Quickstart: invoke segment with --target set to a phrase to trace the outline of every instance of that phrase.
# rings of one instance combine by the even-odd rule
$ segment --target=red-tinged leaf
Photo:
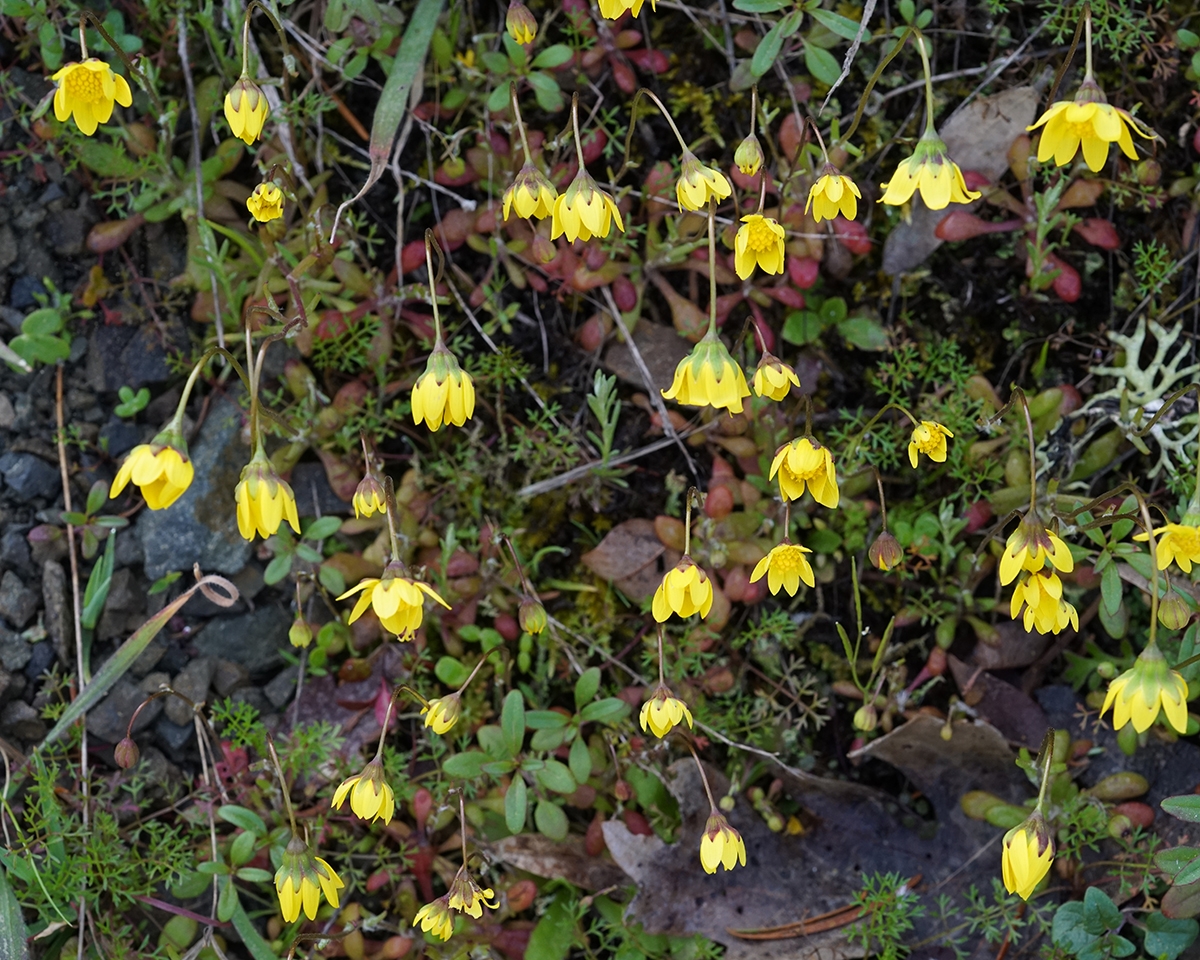
[[[96,224],[89,232],[86,243],[88,250],[94,253],[102,253],[109,252],[118,248],[145,222],[145,218],[140,212],[129,218],[115,221],[107,221]]]
[[[335,495],[346,503],[350,503],[361,478],[357,467],[329,452],[324,450],[317,451],[325,470],[327,479]],[[304,491],[298,491],[298,495],[302,497],[302,503],[309,498],[303,496]]]
[[[601,128],[597,127],[589,134],[583,137],[583,152],[585,164],[591,164],[600,159],[608,142],[607,133]]]
[[[649,49],[645,50],[629,50],[626,54],[629,60],[635,64],[641,70],[659,75],[667,72],[670,68],[670,58],[664,51],[656,49]]]
[[[1076,180],[1070,184],[1057,205],[1056,210],[1093,206],[1102,194],[1105,184],[1101,181],[1094,181]]]
[[[455,249],[462,244],[473,231],[475,226],[475,214],[460,208],[455,208],[446,212],[435,230],[437,240],[445,246]]]
[[[641,31],[630,29],[620,30],[615,39],[616,46],[622,50],[628,50],[638,46],[642,41],[643,37]]]
[[[424,240],[413,240],[403,246],[401,253],[401,268],[404,273],[410,273],[425,265]]]
[[[1050,255],[1048,260],[1052,268],[1060,270],[1058,275],[1053,282],[1053,288],[1055,292],[1064,302],[1073,303],[1077,301],[1081,295],[1082,287],[1080,275],[1071,265],[1054,255]]]
[[[332,405],[334,409],[341,413],[352,413],[362,408],[368,396],[368,389],[362,381],[356,379],[349,381],[340,388],[334,398]]]
[[[858,255],[871,253],[872,245],[866,226],[856,221],[850,221],[840,216],[835,219],[834,224],[835,235],[842,244],[850,253]]]
[[[771,298],[793,309],[803,309],[806,301],[803,293],[788,285],[781,285],[774,287],[760,288]]]
[[[381,676],[379,691],[374,701],[374,713],[376,721],[383,727],[386,718],[389,728],[394,728],[398,722],[398,717],[395,710],[389,718],[387,714],[388,708],[392,693],[390,685]]]
[[[790,160],[796,156],[801,142],[802,128],[796,119],[796,114],[793,110],[787,114],[780,127],[779,140],[784,157]]]
[[[623,820],[629,832],[635,835],[648,836],[653,836],[654,832],[646,817],[637,810],[626,809],[623,813]]]
[[[988,221],[966,211],[956,210],[945,216],[937,226],[935,234],[939,239],[952,242],[962,241],[988,234],[1010,231],[1020,226],[1019,220],[994,222]]]
[[[1116,250],[1122,245],[1115,226],[1106,218],[1089,218],[1081,221],[1074,226],[1074,231],[1094,246],[1107,250]]]
[[[524,960],[532,932],[532,927],[523,927],[507,926],[494,936],[491,944],[509,960]]]
[[[979,190],[982,188],[991,186],[991,181],[983,174],[973,170],[963,170],[963,179],[968,189],[973,190]]]
[[[786,264],[789,277],[794,285],[802,290],[810,289],[816,282],[819,276],[820,265],[818,260],[807,257],[797,257],[788,255]]]
[[[344,316],[341,311],[333,310],[326,310],[321,315],[314,329],[314,337],[319,340],[332,340],[346,333],[349,327]]]
[[[753,321],[757,329],[762,346],[769,351],[773,351],[776,345],[775,332],[766,321],[758,304],[753,301],[749,301]]]
[[[389,870],[380,870],[369,876],[365,885],[367,892],[374,893],[391,883],[393,878]]]
[[[445,575],[449,578],[459,578],[473,574],[479,570],[479,559],[460,547],[447,561]]]
[[[621,275],[614,280],[611,286],[611,290],[617,307],[623,312],[628,312],[636,308],[638,297],[638,290],[626,275]]]
[[[625,62],[612,55],[609,60],[612,71],[613,79],[619,89],[627,95],[631,95],[637,90],[638,82],[633,69]]]

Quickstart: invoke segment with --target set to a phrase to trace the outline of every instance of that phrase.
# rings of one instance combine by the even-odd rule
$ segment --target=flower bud
[[[1117,814],[1110,818],[1107,825],[1107,829],[1110,837],[1117,840],[1129,837],[1133,831],[1133,824],[1129,817],[1122,814]]]
[[[750,134],[742,141],[736,149],[734,159],[736,164],[744,175],[753,176],[758,172],[764,161],[764,155],[760,143],[755,135]]]
[[[1161,599],[1158,609],[1158,618],[1161,625],[1169,630],[1179,630],[1184,628],[1191,619],[1191,610],[1188,605],[1179,595],[1172,591]]]
[[[882,571],[889,571],[897,566],[903,560],[903,550],[898,540],[889,532],[884,530],[871,545],[868,552],[871,563],[878,569]]]
[[[298,615],[289,630],[289,640],[294,647],[301,648],[307,647],[312,641],[313,637],[313,633],[311,628],[307,621]]]
[[[875,729],[878,723],[878,716],[874,704],[865,704],[857,709],[853,718],[853,726],[858,730],[865,732],[869,732]]]
[[[140,752],[135,742],[128,735],[118,743],[114,750],[114,760],[121,769],[129,769],[139,762]]]
[[[618,800],[622,802],[627,802],[632,798],[633,794],[632,790],[628,782],[622,779],[618,779],[614,786],[614,793]]]
[[[727,794],[721,798],[718,804],[721,811],[727,813],[732,812],[736,803],[735,797]]]
[[[511,0],[507,10],[506,27],[509,34],[518,44],[531,44],[535,38],[537,30],[537,22],[530,10],[519,0]]]
[[[1097,675],[1106,680],[1112,679],[1116,674],[1116,666],[1110,661],[1102,661],[1096,665],[1096,671]]]
[[[539,634],[547,628],[547,613],[541,602],[535,598],[526,595],[519,605],[518,618],[521,629],[530,634]]]

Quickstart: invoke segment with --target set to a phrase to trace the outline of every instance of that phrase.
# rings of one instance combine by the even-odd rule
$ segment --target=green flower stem
[[[660,623],[657,630],[657,644],[659,675],[659,687],[665,685],[664,657],[663,646],[663,625]]]
[[[579,172],[585,172],[586,166],[581,141],[578,117],[578,92],[572,94],[571,116],[574,138],[574,143],[578,162]]]
[[[262,0],[251,0],[246,9],[243,33],[243,75],[248,74],[248,51],[249,25],[252,14],[256,8],[262,11],[271,22],[276,31],[280,44],[281,55],[286,58],[288,49],[287,37],[282,25],[275,15]],[[285,63],[282,73],[283,93],[283,100],[285,104],[290,101],[290,95],[288,71]]]
[[[1036,446],[1032,419],[1027,399],[1023,391],[1020,391],[1020,399],[1026,425],[1027,439],[1029,448],[1030,492],[1030,513],[1034,512],[1036,507],[1037,485]]]
[[[253,355],[253,343],[250,328],[246,325],[244,332],[246,343],[247,362],[250,367],[250,373],[248,388],[250,395],[250,412],[249,423],[251,443],[256,459],[263,451],[263,447],[259,420],[258,377],[260,370],[257,364],[250,366],[250,359]]]
[[[244,18],[242,37],[242,68],[241,75],[244,79],[249,77],[249,32],[251,15],[253,10],[254,4],[250,4],[247,8]]]
[[[885,69],[898,54],[903,47],[906,40],[915,33],[915,28],[909,25],[897,40],[892,50],[882,58],[869,80],[861,97],[851,125],[844,135],[840,138],[840,142],[850,142],[862,118],[870,95]]]
[[[1092,39],[1092,25],[1090,5],[1085,4],[1083,16],[1085,31],[1085,82],[1093,80]]]
[[[281,792],[285,809],[287,813],[294,837],[299,835],[294,811],[290,799],[288,786],[271,736],[268,732],[266,739],[276,773],[279,779]]]
[[[715,225],[715,206],[713,200],[710,196],[708,203],[708,262],[710,286],[709,322],[705,339],[717,339],[717,319],[716,315],[717,305],[716,258]],[[763,179],[765,192],[765,176]]]
[[[921,57],[924,75],[924,82],[926,102],[926,135],[936,136],[936,131],[934,125],[934,102],[932,82],[932,71],[926,47],[927,40],[918,30],[915,34],[915,44]]]
[[[132,60],[110,35],[100,20],[90,10],[81,11],[79,31],[83,58],[88,59],[88,53],[84,37],[85,21],[90,23],[118,56],[132,76],[136,77],[153,101],[157,113],[160,117],[166,113],[165,107],[155,91],[148,82],[145,76],[134,64]]]
[[[455,695],[461,695],[471,683],[487,659],[487,655],[483,654],[470,673],[468,677],[455,693]]]
[[[190,398],[190,394],[202,371],[210,359],[219,353],[229,361],[242,382],[249,392],[250,386],[246,373],[236,359],[225,349],[221,347],[213,347],[206,351],[194,366],[184,387],[176,411],[168,425],[177,432],[181,432],[183,419],[186,406]]]
[[[79,36],[79,41],[81,49],[81,60],[87,60],[89,56],[86,40],[85,23],[85,18],[81,17],[78,28]]]
[[[643,87],[638,93],[644,93],[647,97],[653,101],[668,122],[678,141],[682,150],[686,153],[689,149],[676,125],[675,121],[665,106],[661,101],[653,92]],[[752,95],[752,101],[756,98]]]
[[[1036,809],[1045,818],[1045,803],[1051,778],[1050,774],[1054,752],[1054,732],[1049,730],[1043,744],[1043,749],[1045,756],[1039,787],[1039,794]]]
[[[427,272],[435,330],[435,342],[434,351],[443,344],[443,339],[437,300],[435,276],[432,266],[432,247],[436,243],[431,230],[427,230],[425,238],[425,254],[427,266]],[[526,152],[528,156],[528,149],[526,145]]]
[[[1156,645],[1156,632],[1158,624],[1159,592],[1159,567],[1157,561],[1157,548],[1150,513],[1144,497],[1139,490],[1135,490],[1134,494],[1137,499],[1148,541],[1151,563],[1151,603],[1149,637],[1146,649]]]
[[[754,136],[756,128],[756,121],[758,109],[758,100],[757,84],[752,85],[751,123],[749,136]]]
[[[684,556],[690,556],[690,530],[691,514],[693,495],[697,492],[695,487],[689,487],[685,504],[685,545]]]
[[[690,751],[697,766],[707,798],[710,804],[711,814],[718,814],[718,808],[714,800],[713,795],[702,764],[693,746],[689,741],[688,746]]]
[[[525,156],[525,163],[532,163],[532,155],[530,149],[524,124],[520,112],[517,95],[517,90],[515,80],[510,83],[510,100],[514,116],[514,121],[518,130]]]
[[[396,522],[396,507],[393,481],[391,475],[386,475],[384,479],[385,505],[389,532],[391,551],[391,563],[400,563],[399,537]]]
[[[886,504],[882,482],[881,474],[877,468],[872,465],[872,470],[874,473],[877,484],[881,513],[882,532],[886,533],[888,529],[887,520]]]

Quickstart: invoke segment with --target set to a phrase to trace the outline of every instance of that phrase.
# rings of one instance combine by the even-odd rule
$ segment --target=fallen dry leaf
[[[596,575],[612,582],[627,596],[636,602],[652,594],[663,576],[656,563],[666,550],[656,534],[654,521],[636,518],[625,521],[610,531],[597,547],[582,556],[583,564]]]
[[[591,891],[601,890],[614,886],[625,886],[631,881],[621,868],[609,859],[587,855],[582,837],[571,837],[559,843],[535,832],[506,837],[491,845],[490,850],[495,857],[515,868],[542,877],[564,879],[576,886]]]
[[[952,655],[947,660],[965,702],[972,706],[980,717],[992,724],[1011,741],[1035,750],[1039,748],[1049,724],[1044,713],[1037,703],[1018,688],[994,676],[978,666],[969,665]]]

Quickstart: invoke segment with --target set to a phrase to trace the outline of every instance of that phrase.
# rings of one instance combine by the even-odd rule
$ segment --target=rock
[[[146,647],[130,666],[129,671],[131,675],[140,678],[152,671],[162,658],[166,650],[166,645],[159,639],[155,637]]]
[[[244,566],[253,548],[239,533],[236,521],[234,490],[249,454],[241,440],[242,411],[235,403],[223,397],[213,403],[196,442],[190,447],[196,475],[191,486],[177,502],[166,510],[143,512],[136,524],[145,555],[145,574],[154,581],[173,569],[189,572],[197,562],[204,572],[235,573]]]
[[[293,618],[279,606],[265,605],[252,612],[232,617],[218,617],[210,621],[195,637],[194,648],[202,655],[227,659],[243,665],[251,675],[263,674],[282,664],[281,651],[290,647],[288,634]]]
[[[70,652],[74,642],[74,620],[67,601],[65,571],[61,564],[54,560],[46,560],[42,567],[42,586],[44,609],[43,624],[53,644],[60,661],[64,663],[71,662]]]
[[[144,562],[144,553],[136,525],[116,534],[115,564],[119,568],[137,566],[142,566]]]
[[[141,433],[136,425],[113,415],[102,427],[99,435],[102,443],[107,443],[107,452],[114,458],[122,456],[139,443]]]
[[[19,671],[26,667],[33,655],[33,647],[21,636],[0,626],[0,662],[8,671]]]
[[[301,515],[310,516],[318,515],[314,505],[319,509],[319,515],[335,515],[343,516],[351,514],[353,510],[351,503],[340,499],[330,485],[324,466],[318,462],[305,462],[297,465],[291,472],[290,483],[297,499],[298,511]]]
[[[243,665],[227,659],[216,659],[212,682],[212,686],[219,697],[228,697],[233,691],[249,682],[249,672]]]
[[[26,587],[19,577],[10,570],[5,572],[0,582],[0,616],[18,628],[24,627],[38,610],[38,597],[34,591]]]
[[[283,670],[264,687],[264,693],[269,702],[277,709],[283,709],[292,699],[296,690],[299,666],[292,666]]]
[[[30,657],[24,668],[24,674],[30,681],[35,681],[48,669],[55,659],[55,653],[52,642],[43,641],[33,645],[30,649]],[[67,661],[64,666],[68,671],[72,670],[69,664],[74,661]]]
[[[169,679],[165,674],[150,674],[140,687],[125,677],[118,678],[105,698],[88,712],[86,723],[89,734],[106,743],[115,744],[125,737],[129,722],[134,712],[147,696],[146,686],[150,686],[150,692],[156,691],[159,683]],[[163,697],[149,702],[138,716],[132,732],[136,733],[146,728],[163,710]],[[153,684],[146,683],[153,678]]]
[[[142,326],[102,325],[94,328],[89,339],[87,361],[87,379],[94,390],[102,392],[114,392],[122,386],[129,386],[135,390],[145,385],[165,382],[171,375],[162,336],[156,326],[147,324]]]
[[[0,665],[0,702],[3,702],[6,693],[15,676],[4,667]]]
[[[153,746],[143,746],[139,744],[140,750],[140,759],[134,770],[138,777],[157,788],[170,790],[182,780],[182,774],[178,767],[171,763],[161,751]]]
[[[53,247],[56,254],[62,257],[74,257],[83,253],[85,236],[89,226],[88,220],[79,210],[65,210],[49,215],[45,228],[48,241]]]
[[[172,688],[179,694],[198,704],[207,700],[208,692],[215,668],[215,661],[209,657],[198,657],[190,662],[171,682]],[[181,697],[167,697],[165,710],[166,716],[172,723],[183,725],[190,723],[194,711]]]
[[[36,497],[45,497],[53,501],[60,491],[61,483],[58,470],[45,461],[31,453],[7,453],[0,457],[0,473],[3,473],[6,485],[19,500],[27,502]]]
[[[158,721],[155,727],[155,733],[159,740],[173,758],[179,760],[183,759],[181,755],[184,748],[195,735],[194,723],[190,720],[185,724],[176,724],[165,716]]]
[[[16,413],[11,401],[6,393],[0,393],[0,429],[8,430],[12,428],[16,419]]]
[[[30,547],[26,535],[27,530],[24,526],[19,529],[8,528],[0,538],[0,565],[6,568],[15,570],[19,574],[26,577],[34,576],[35,570],[31,557]]]
[[[668,384],[672,382],[677,365],[689,352],[692,346],[686,339],[679,335],[673,327],[644,320],[634,328],[632,336],[655,384]],[[603,365],[622,380],[644,391],[647,386],[628,345],[623,342],[614,342],[603,355]]]
[[[0,715],[0,731],[11,737],[29,742],[37,741],[43,738],[47,730],[45,723],[34,708],[23,700],[16,700],[6,705]]]
[[[19,248],[15,236],[11,228],[6,224],[0,227],[0,271],[6,269],[18,260]]]
[[[109,594],[106,603],[106,609],[127,613],[142,613],[145,609],[145,593],[137,579],[129,569],[120,569],[113,573]]]
[[[246,703],[256,710],[259,715],[271,713],[271,705],[260,687],[246,686],[234,690],[228,698],[234,703]]]
[[[46,294],[44,282],[37,276],[26,274],[15,279],[12,284],[9,294],[9,306],[19,310],[31,310],[39,305],[33,294]]]

